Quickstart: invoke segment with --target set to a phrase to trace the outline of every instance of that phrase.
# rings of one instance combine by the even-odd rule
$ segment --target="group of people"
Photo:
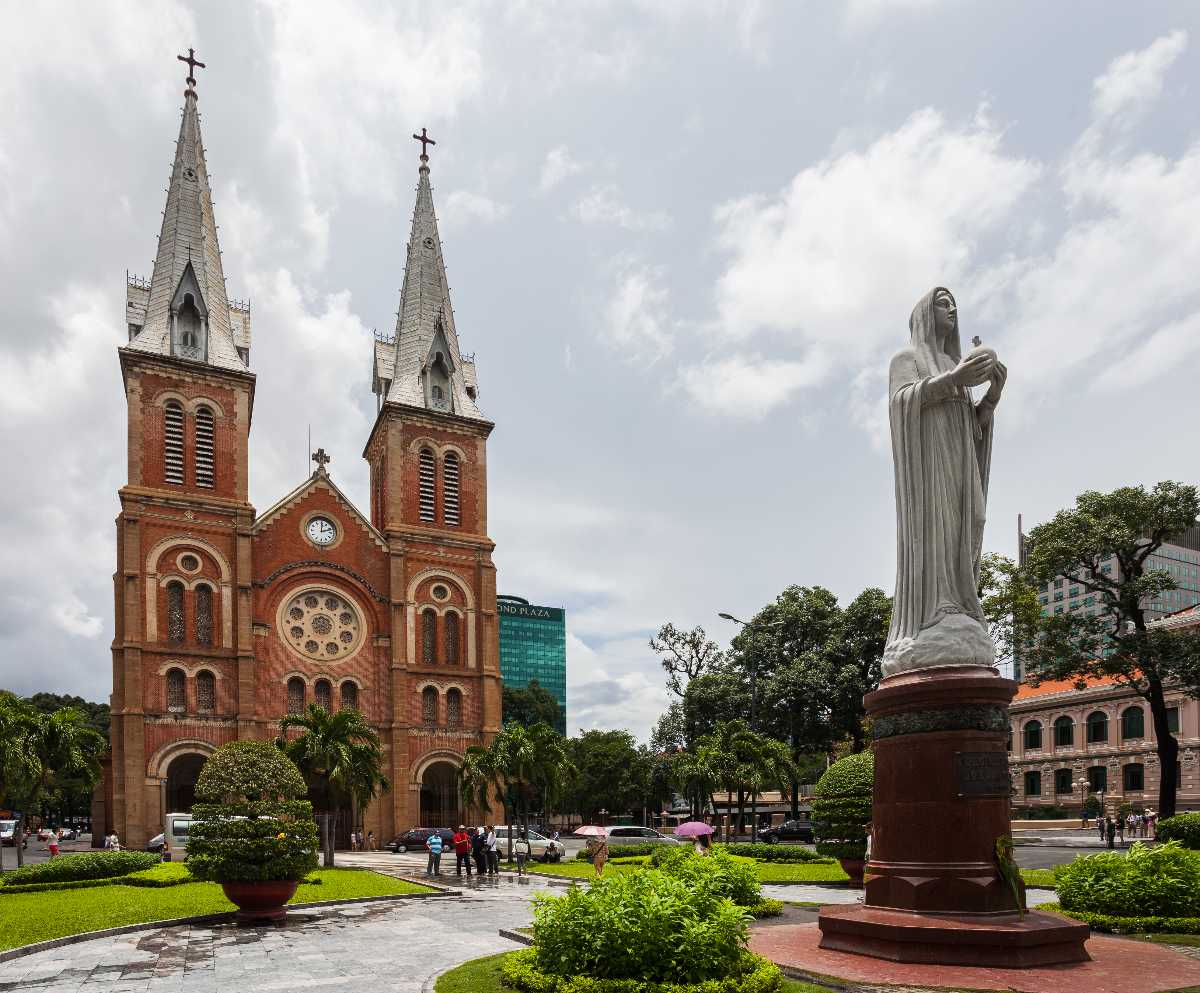
[[[489,825],[479,828],[459,825],[451,840],[451,845],[456,861],[456,875],[470,877],[473,872],[478,876],[495,876],[499,874],[500,848],[494,825]],[[446,846],[439,832],[433,832],[426,841],[428,856],[426,875],[433,876],[441,874],[441,858]],[[525,831],[520,829],[513,843],[513,854],[519,876],[526,875],[531,849]]]
[[[1154,838],[1158,816],[1153,810],[1147,809],[1142,812],[1130,811],[1124,818],[1118,813],[1115,817],[1107,814],[1103,817],[1097,817],[1097,826],[1100,840],[1107,843],[1107,847],[1111,848],[1115,847],[1115,841],[1124,844],[1127,837],[1131,839],[1140,838]]]
[[[365,837],[360,829],[359,831],[352,831],[350,837],[352,851],[377,851],[377,843],[373,831],[368,831]]]

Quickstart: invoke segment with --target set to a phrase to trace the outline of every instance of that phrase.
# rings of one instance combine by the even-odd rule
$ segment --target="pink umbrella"
[[[592,836],[607,837],[607,831],[605,827],[592,825],[578,827],[573,833],[578,836]]]
[[[714,833],[716,829],[712,826],[699,821],[690,821],[682,824],[675,828],[674,834],[678,837],[691,837],[703,835],[710,835]]]

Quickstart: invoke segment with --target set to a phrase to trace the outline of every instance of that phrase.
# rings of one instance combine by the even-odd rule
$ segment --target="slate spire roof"
[[[476,404],[477,389],[473,357],[461,354],[450,297],[429,176],[428,154],[422,154],[394,339],[376,340],[374,345],[373,388],[382,401],[444,412],[477,420],[486,420]],[[440,384],[443,396],[439,401],[434,388]]]
[[[249,347],[249,309],[244,305],[231,306],[227,296],[193,79],[189,78],[154,267],[150,281],[129,280],[128,298],[130,350],[180,357],[227,369],[247,371]],[[198,347],[187,351],[172,337],[173,311],[177,311],[185,292],[190,292],[206,326]]]

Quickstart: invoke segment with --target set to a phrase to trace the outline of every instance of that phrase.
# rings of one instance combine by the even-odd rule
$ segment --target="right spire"
[[[473,358],[461,355],[454,319],[430,185],[428,146],[436,144],[424,128],[412,137],[421,143],[419,176],[394,339],[377,340],[374,346],[373,389],[381,402],[396,403],[478,420],[486,420],[476,404],[477,390]]]

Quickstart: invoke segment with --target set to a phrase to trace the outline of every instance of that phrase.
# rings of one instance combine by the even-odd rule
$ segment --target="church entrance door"
[[[461,820],[456,767],[449,762],[436,762],[427,768],[423,774],[420,794],[421,826],[433,828],[455,828]]]
[[[206,761],[206,755],[192,753],[178,756],[172,760],[167,770],[166,801],[166,813],[186,813],[191,811],[195,799],[194,790],[201,771]]]

